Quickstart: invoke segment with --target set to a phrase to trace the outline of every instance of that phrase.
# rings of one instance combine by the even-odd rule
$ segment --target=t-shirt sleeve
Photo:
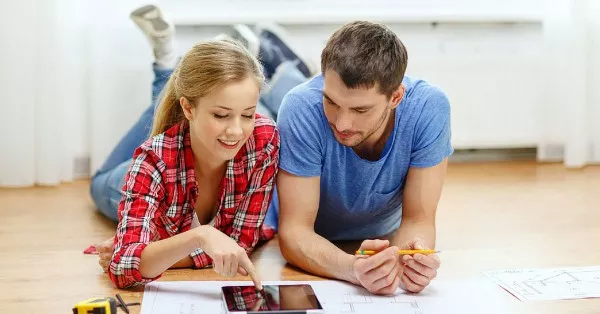
[[[302,91],[292,91],[285,96],[279,111],[277,124],[280,132],[281,145],[280,156],[280,168],[294,175],[306,177],[312,177],[321,175],[323,161],[323,142],[322,135],[324,131],[323,123],[318,106],[302,95],[298,94]]]
[[[416,124],[413,140],[413,148],[411,154],[411,159],[410,166],[422,168],[431,167],[437,165],[445,158],[449,156],[453,153],[453,148],[451,144],[451,113],[449,101],[445,94],[440,90],[436,88],[432,88],[432,90],[427,98]]]

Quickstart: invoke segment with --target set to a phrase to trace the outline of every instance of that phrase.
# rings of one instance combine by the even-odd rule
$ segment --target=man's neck
[[[382,122],[382,126],[362,143],[355,147],[352,148],[358,156],[364,159],[372,161],[378,160],[380,158],[389,137],[392,133],[395,123],[395,109],[392,109],[390,113],[386,117],[385,121]]]

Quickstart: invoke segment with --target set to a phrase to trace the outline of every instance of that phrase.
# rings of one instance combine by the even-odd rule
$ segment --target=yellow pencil
[[[425,255],[438,253],[441,251],[429,250],[399,250],[398,253],[400,255],[413,255],[417,253],[423,254]],[[373,255],[379,252],[376,251],[368,250],[367,250],[357,250],[355,255]]]

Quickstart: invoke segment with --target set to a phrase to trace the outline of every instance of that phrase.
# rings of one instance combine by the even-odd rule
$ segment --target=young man
[[[435,242],[435,215],[442,188],[448,157],[453,151],[450,141],[450,105],[443,92],[424,81],[404,77],[407,61],[407,52],[398,37],[385,26],[367,22],[354,22],[344,26],[332,35],[322,53],[322,74],[291,90],[283,100],[277,122],[281,137],[280,171],[277,177],[277,197],[271,205],[266,222],[274,226],[279,213],[280,246],[284,257],[292,264],[318,275],[336,278],[360,285],[375,294],[392,294],[400,287],[411,292],[421,292],[436,275],[440,262],[436,255],[399,256],[397,250],[434,248]],[[374,256],[359,257],[343,252],[329,241],[366,239],[359,249],[378,251]],[[378,240],[387,237],[391,240]]]

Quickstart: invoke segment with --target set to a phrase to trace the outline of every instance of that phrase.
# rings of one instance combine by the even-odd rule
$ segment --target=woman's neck
[[[211,178],[221,176],[223,175],[228,161],[218,160],[218,161],[213,158],[210,158],[214,155],[204,147],[201,143],[194,141],[194,138],[191,138],[191,145],[194,161],[194,168],[196,173],[196,177],[201,178]]]
[[[207,163],[206,160],[203,160],[194,156],[194,167],[197,177],[201,178],[205,178],[222,177],[225,171],[227,163],[223,162],[216,164]]]

